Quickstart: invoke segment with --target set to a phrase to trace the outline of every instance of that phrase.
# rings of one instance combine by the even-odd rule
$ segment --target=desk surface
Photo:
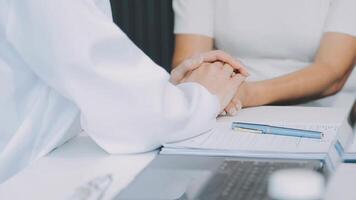
[[[67,199],[74,191],[79,186],[96,177],[111,173],[113,176],[113,183],[105,194],[104,199],[111,199],[122,189],[130,183],[133,179],[155,156],[158,152],[153,152],[137,155],[109,155],[101,149],[87,136],[82,135],[73,139],[47,156],[41,159],[11,179],[0,186],[0,199],[10,199],[14,200],[23,199],[52,199],[57,200]],[[351,200],[356,199],[356,192],[353,185],[356,181],[356,164],[341,164],[330,182],[326,195],[326,200],[334,200],[338,199]]]
[[[153,152],[136,155],[108,155],[99,147],[86,135],[80,135],[54,151],[52,153],[36,162],[2,185],[0,187],[0,199],[11,199],[15,200],[20,199],[66,199],[71,196],[77,187],[84,184],[92,179],[109,173],[113,175],[113,180],[112,184],[106,193],[103,199],[111,199],[119,191],[123,188],[151,161],[158,152]]]
[[[21,199],[50,199],[59,200],[66,199],[73,193],[76,188],[97,177],[110,173],[113,175],[113,183],[105,194],[104,199],[110,199],[116,195],[119,191],[129,184],[138,173],[153,160],[157,152],[152,152],[136,155],[108,155],[99,147],[86,135],[80,135],[54,151],[52,153],[36,162],[2,185],[0,185],[0,199],[10,199],[14,200]],[[335,199],[339,199],[341,192],[344,199],[356,200],[356,190],[354,190],[354,184],[356,181],[356,164],[342,164],[338,169],[329,186],[326,199],[330,200]]]

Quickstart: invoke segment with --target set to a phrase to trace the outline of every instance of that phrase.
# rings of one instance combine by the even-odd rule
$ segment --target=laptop
[[[156,159],[151,162],[146,169],[137,176],[134,181],[119,193],[114,199],[117,200],[226,200],[260,200],[269,199],[267,195],[267,183],[269,175],[276,170],[294,168],[303,168],[317,171],[327,177],[328,173],[325,166],[324,162],[316,160],[294,160],[258,159],[231,157],[216,157],[185,155],[158,155]]]

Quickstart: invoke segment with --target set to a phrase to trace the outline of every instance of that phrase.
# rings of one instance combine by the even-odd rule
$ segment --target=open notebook
[[[338,139],[346,147],[352,137],[352,133],[343,131],[341,135],[339,130],[342,125],[347,122],[347,109],[308,107],[265,106],[264,107],[252,108],[243,110],[235,117],[224,117],[219,119],[216,128],[208,132],[187,140],[174,143],[165,144],[161,151],[162,154],[186,154],[203,155],[226,156],[258,157],[300,159],[324,159],[332,145]],[[231,125],[234,121],[266,124],[270,125],[294,128],[319,131],[323,132],[325,136],[321,139],[316,139],[274,135],[249,133],[231,130]]]

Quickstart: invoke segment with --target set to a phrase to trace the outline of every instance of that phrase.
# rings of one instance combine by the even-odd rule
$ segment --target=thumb
[[[231,116],[235,116],[238,112],[239,111],[242,109],[242,104],[238,97],[236,96],[235,96],[225,109],[226,113]]]

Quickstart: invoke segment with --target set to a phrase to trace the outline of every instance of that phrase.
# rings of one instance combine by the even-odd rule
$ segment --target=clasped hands
[[[221,115],[235,115],[242,107],[241,97],[242,99],[241,92],[238,92],[240,87],[244,82],[247,76],[249,75],[246,69],[242,64],[242,63],[222,51],[216,50],[218,51],[212,51],[198,55],[184,61],[174,69],[172,69],[170,83],[176,84],[188,82],[196,82],[203,86],[213,94],[219,98],[220,103]]]

